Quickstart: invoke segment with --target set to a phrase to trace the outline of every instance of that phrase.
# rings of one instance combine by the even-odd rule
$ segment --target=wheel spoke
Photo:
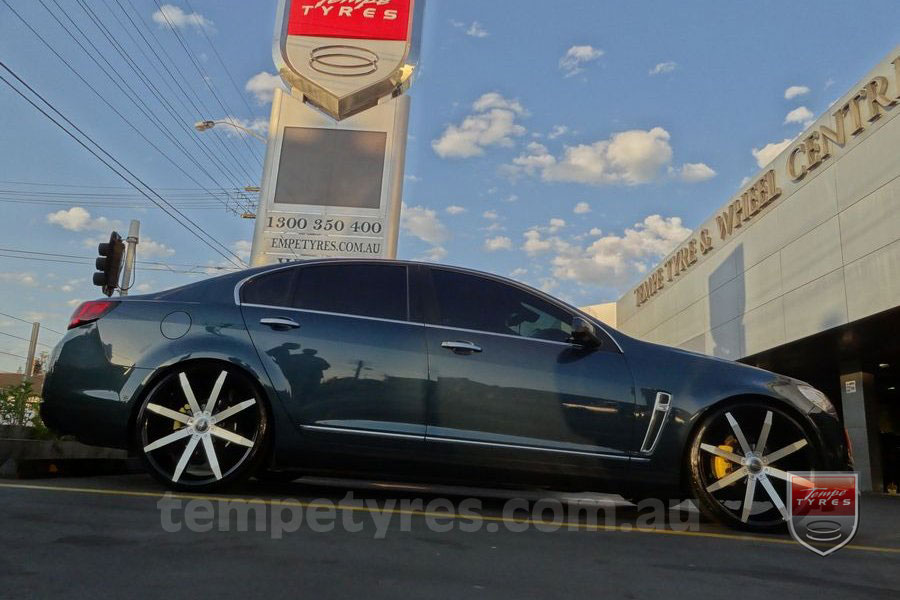
[[[199,416],[202,412],[185,373],[183,372],[179,374],[181,386],[187,400],[194,416]]]
[[[228,373],[223,370],[220,374],[216,381],[205,406],[204,412],[209,413],[213,411]]]
[[[212,425],[210,428],[210,433],[215,436],[239,445],[249,447],[253,447],[254,443],[253,441],[227,430],[218,426]]]
[[[774,504],[778,509],[784,518],[787,519],[787,513],[785,505],[770,481],[765,475],[761,475],[759,478],[763,486]]]
[[[144,452],[150,452],[157,449],[189,436],[192,434],[191,429],[184,427],[156,441],[151,443],[144,447]]]
[[[154,413],[171,419],[178,422],[185,424],[189,422],[190,418],[189,416],[170,409],[163,406],[151,403],[148,403],[146,407],[147,410]]]
[[[746,455],[751,453],[751,449],[747,440],[739,425],[730,412],[726,412],[726,417],[740,445],[742,452]]]
[[[711,493],[723,488],[728,487],[747,475],[748,471],[746,467],[742,467],[732,473],[718,480],[709,486],[707,488],[707,492]]]
[[[773,463],[805,447],[808,443],[806,439],[801,439],[781,449],[763,457],[763,460],[768,464]]]
[[[209,435],[204,435],[202,438],[204,448],[209,465],[217,480],[222,480],[222,475],[215,451],[212,439]]]
[[[765,448],[771,428],[773,415],[772,411],[767,411],[767,412],[759,437],[755,447],[755,452],[759,455],[765,453]]]
[[[194,435],[189,441],[178,463],[177,463],[175,471],[173,475],[173,482],[178,482],[197,446],[200,438]]]
[[[790,481],[790,477],[788,473],[778,468],[768,466],[765,467],[763,472],[767,475],[785,481]],[[795,476],[794,475],[793,482],[798,483],[803,486],[809,488],[815,487],[814,483],[804,478]]]
[[[228,408],[213,416],[214,422],[218,423],[227,419],[233,416],[239,412],[247,408],[256,404],[256,399],[250,399]]]
[[[739,464],[744,464],[744,459],[740,456],[717,447],[710,444],[701,443],[700,448],[705,451],[730,461]]]
[[[748,480],[744,499],[743,508],[741,519],[742,522],[747,523],[752,510],[755,493],[757,477],[750,477]]]

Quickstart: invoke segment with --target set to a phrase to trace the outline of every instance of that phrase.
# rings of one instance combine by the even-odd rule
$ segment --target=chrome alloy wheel
[[[267,423],[266,411],[254,385],[241,373],[218,365],[199,363],[169,374],[161,380],[147,396],[140,412],[138,445],[142,455],[154,475],[172,487],[200,489],[249,475],[265,435]]]
[[[782,525],[787,517],[786,489],[789,472],[814,470],[817,462],[815,453],[804,430],[792,416],[782,410],[755,404],[742,404],[720,411],[707,421],[698,433],[692,451],[692,469],[694,490],[700,501],[701,507],[718,519],[749,529],[766,529]]]

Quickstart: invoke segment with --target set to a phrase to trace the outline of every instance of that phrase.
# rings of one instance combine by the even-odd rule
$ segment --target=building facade
[[[759,366],[806,380],[828,393],[835,402],[849,432],[862,485],[874,490],[895,489],[900,477],[900,397],[895,390],[900,368],[900,159],[900,49],[896,48],[747,183],[641,282],[617,302],[617,326],[622,332],[642,339]]]

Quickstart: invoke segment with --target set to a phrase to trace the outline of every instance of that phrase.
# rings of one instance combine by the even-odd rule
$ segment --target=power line
[[[16,258],[75,264],[89,264],[95,261],[94,257],[58,253],[0,248],[0,253],[9,253],[0,255],[7,258]],[[156,261],[138,260],[136,264],[145,265],[150,265],[150,267],[142,267],[146,270],[163,271],[177,273],[196,273],[196,270],[235,271],[239,269],[232,267],[193,264],[171,263]],[[182,271],[175,268],[188,268],[192,271]]]
[[[1,354],[18,358],[25,360],[27,360],[27,357],[16,354],[3,351],[0,351],[0,355]]]
[[[2,316],[18,321],[31,325],[32,325],[34,321],[30,321],[23,318],[12,315],[6,313],[0,312],[0,316]],[[41,331],[46,330],[50,331],[59,335],[64,335],[63,333],[48,327],[41,325]]]
[[[186,123],[184,119],[179,117],[175,109],[166,97],[151,80],[139,67],[128,51],[113,32],[106,26],[93,9],[90,8],[84,0],[76,0],[88,18],[93,23],[139,80],[150,93],[169,114],[178,126],[187,128],[192,140],[209,159],[215,162],[219,160],[200,140],[198,133],[193,128],[191,123]],[[221,167],[220,169],[226,178],[231,178],[232,184],[237,185],[232,173]],[[238,168],[244,170],[244,177],[252,177],[243,164],[237,161]],[[204,172],[211,180],[215,180],[205,169]],[[130,36],[131,32],[126,28],[126,33]],[[71,15],[68,20],[74,24]],[[199,168],[203,169],[195,160]]]
[[[211,112],[206,104],[185,77],[183,70],[179,68],[154,31],[152,27],[148,25],[142,14],[135,8],[131,0],[126,0],[137,21],[128,12],[119,0],[114,0],[135,30],[156,58],[160,65],[175,85],[195,110],[195,114],[201,119],[210,119]],[[230,145],[226,143],[220,131],[212,130],[213,135],[219,142],[228,155],[243,169],[243,166],[232,151]],[[142,32],[147,32],[169,64],[167,65],[154,46]],[[176,75],[180,77],[181,83],[177,80]],[[192,100],[191,94],[197,101]]]
[[[170,29],[194,66],[197,69],[198,73],[223,111],[227,114],[234,112],[229,110],[216,92],[210,81],[209,77],[196,60],[192,53],[187,46],[179,32],[163,9],[158,0],[153,0],[162,15],[168,24]],[[255,158],[261,168],[263,167],[261,159],[245,137],[241,137],[251,156]]]
[[[199,27],[200,30],[207,41],[218,61],[231,82],[233,87],[244,104],[248,111],[248,115],[252,115],[254,111],[250,106],[243,91],[239,87],[218,51],[212,40],[204,27]],[[185,3],[190,13],[196,13],[189,0],[185,0]]]
[[[51,0],[67,19],[70,26],[65,25],[54,12],[49,9],[44,0],[38,0],[56,22],[100,70],[157,129],[190,161],[205,175],[212,181],[217,181],[197,159],[179,140],[177,134],[172,131],[154,111],[144,99],[112,64],[89,36],[60,5],[58,0]],[[202,145],[197,133],[178,116],[164,98],[157,90],[149,85],[142,73],[126,60],[126,64],[136,73],[138,79],[159,102],[169,114],[177,128],[187,127],[190,138],[213,163],[219,159]],[[184,174],[198,185],[203,185],[179,164],[166,154],[158,150]],[[226,178],[230,178],[233,174],[220,163],[218,167]],[[93,50],[94,54],[69,30],[74,28],[89,47]],[[122,58],[126,57],[105,32],[101,30]],[[232,184],[237,185],[236,181],[232,179]]]
[[[197,179],[144,134],[140,129],[120,112],[116,107],[82,76],[78,70],[68,61],[10,5],[7,0],[2,0],[9,10],[95,95],[147,143],[181,172],[199,186],[203,187]],[[43,0],[39,0],[44,8],[85,53],[98,67],[143,114],[154,125],[175,145],[179,146],[177,140],[146,112],[150,109],[143,107],[123,89],[84,46],[59,20],[56,16],[46,5]],[[195,160],[190,154],[183,150],[190,160]],[[227,204],[223,205],[228,208]]]
[[[176,207],[168,206],[197,229],[192,229],[170,212],[160,203],[104,159],[68,129],[39,106],[31,99],[0,74],[0,79],[19,95],[110,169],[127,183],[131,185],[149,200],[160,208],[183,227],[222,257],[239,267],[243,267],[244,263],[237,255],[182,213]],[[11,75],[44,103],[112,161],[162,202],[168,204],[166,200],[118,161],[101,146],[51,104],[16,74],[4,63],[0,60],[0,66]],[[223,248],[225,253],[215,247],[212,242]],[[201,232],[212,241],[200,236]]]
[[[27,338],[20,336],[0,331],[0,335],[6,336],[28,342],[30,343],[30,338]],[[43,342],[37,342],[37,344],[50,348],[53,347]]]

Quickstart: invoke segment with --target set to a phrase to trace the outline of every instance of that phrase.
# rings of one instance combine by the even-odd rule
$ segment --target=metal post
[[[25,381],[30,380],[33,374],[35,354],[40,328],[40,323],[34,322],[32,325],[32,330],[26,361],[24,376]]]
[[[133,275],[136,256],[136,249],[139,242],[140,221],[136,220],[131,220],[128,236],[126,240],[127,250],[121,285],[120,286],[120,296],[127,296],[132,284],[132,273]]]

